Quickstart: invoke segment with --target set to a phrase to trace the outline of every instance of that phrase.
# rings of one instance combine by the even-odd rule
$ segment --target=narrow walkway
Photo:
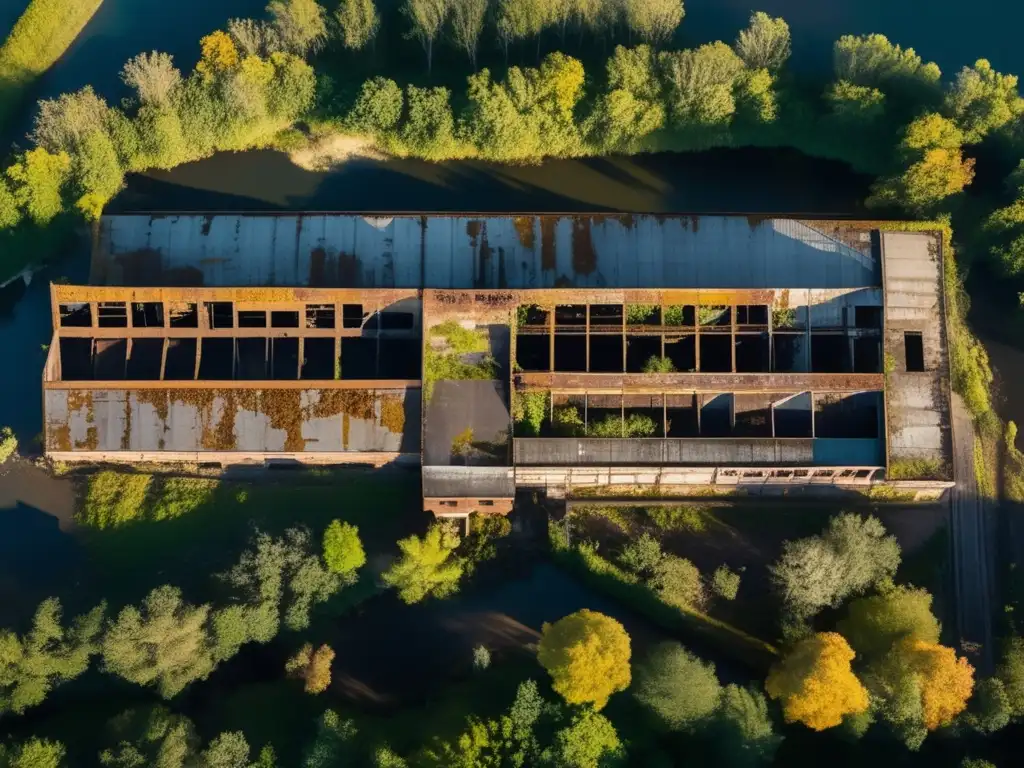
[[[953,558],[955,599],[957,608],[957,627],[962,651],[968,655],[980,674],[990,674],[993,665],[990,580],[989,576],[990,556],[988,529],[990,512],[978,489],[974,468],[974,443],[975,435],[973,422],[960,397],[954,393],[952,402],[954,471],[956,486],[950,494],[950,518]]]

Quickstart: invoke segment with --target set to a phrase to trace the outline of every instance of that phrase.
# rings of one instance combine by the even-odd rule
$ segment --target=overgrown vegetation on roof
[[[891,480],[941,480],[946,478],[946,471],[944,463],[940,459],[922,458],[891,458],[887,474],[887,478]]]
[[[452,319],[430,329],[425,347],[424,358],[424,395],[426,400],[430,400],[435,382],[447,380],[489,380],[497,376],[497,363],[490,354],[490,347],[486,329],[467,329]],[[466,356],[481,355],[480,360],[466,361]]]

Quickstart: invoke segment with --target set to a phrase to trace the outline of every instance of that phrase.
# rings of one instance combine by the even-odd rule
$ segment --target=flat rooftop
[[[861,223],[749,217],[621,215],[161,215],[105,215],[96,228],[90,286],[52,286],[54,335],[44,377],[47,451],[62,458],[142,455],[149,461],[189,454],[213,461],[289,457],[312,461],[413,460],[424,465],[424,483],[445,490],[513,487],[516,467],[562,466],[847,467],[863,473],[900,465],[942,480],[951,472],[948,366],[942,298],[941,238],[938,233],[898,233]]]

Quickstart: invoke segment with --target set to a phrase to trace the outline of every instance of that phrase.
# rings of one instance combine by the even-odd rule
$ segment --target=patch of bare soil
[[[328,171],[355,158],[379,160],[384,159],[384,155],[375,148],[372,140],[363,137],[340,134],[333,134],[313,140],[308,146],[289,152],[289,157],[294,164],[308,171]]]

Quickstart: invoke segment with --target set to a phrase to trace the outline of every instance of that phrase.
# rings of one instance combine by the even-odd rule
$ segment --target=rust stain
[[[141,403],[146,403],[151,405],[155,408],[158,418],[164,426],[165,431],[169,413],[170,390],[138,390],[136,394],[137,400]]]
[[[488,242],[486,228],[485,226],[481,231],[479,250],[478,254],[479,258],[478,274],[474,284],[474,288],[487,288],[490,263],[493,252]]]
[[[597,258],[592,239],[591,226],[589,219],[581,217],[574,217],[572,233],[572,260],[574,271],[581,275],[589,275],[595,271]]]
[[[132,419],[131,392],[126,392],[124,404],[124,427],[120,442],[122,450],[130,450],[130,443]]]
[[[520,243],[525,249],[532,250],[535,246],[534,217],[513,217],[513,223]]]
[[[621,214],[615,217],[620,224],[628,230],[632,230],[635,226],[635,216],[632,214]]]
[[[327,260],[327,252],[322,248],[314,248],[309,255],[309,285],[313,288],[321,288],[326,284],[324,281],[325,263]]]
[[[556,220],[546,217],[541,219],[541,269],[544,271],[554,270],[556,267],[555,232]]]
[[[775,217],[768,215],[747,215],[746,218],[748,225],[751,229],[756,229],[766,222],[771,220]]]
[[[472,220],[467,222],[466,227],[466,232],[470,239],[471,246],[475,248],[477,245],[478,240],[482,227],[482,223],[478,220]]]
[[[212,223],[214,217],[211,215],[203,215],[203,221],[201,227],[201,233],[204,237],[209,235]]]
[[[178,267],[165,270],[159,279],[160,283],[180,287],[200,287],[204,285],[204,275],[198,267],[188,266],[186,267]]]
[[[214,395],[221,398],[223,405],[220,418],[211,430],[210,422],[204,419],[203,446],[210,450],[227,451],[232,450],[236,447],[235,426],[236,411],[235,390],[217,390]],[[208,419],[212,420],[213,400],[211,400],[208,413]]]
[[[385,395],[381,401],[381,425],[394,434],[400,435],[404,432],[405,424],[405,412],[404,405],[401,398],[393,395]]]
[[[691,216],[690,220],[693,233],[697,233],[699,231],[700,221],[700,217],[696,216]]]
[[[47,449],[50,451],[71,451],[71,445],[70,428],[69,424],[63,424],[59,426],[50,427],[47,433]]]
[[[342,417],[342,442],[343,450],[348,450],[349,444],[350,422],[349,414],[344,413]]]
[[[360,276],[361,262],[357,257],[343,252],[339,252],[338,257],[338,285],[342,287],[356,287],[360,285],[359,274]]]

